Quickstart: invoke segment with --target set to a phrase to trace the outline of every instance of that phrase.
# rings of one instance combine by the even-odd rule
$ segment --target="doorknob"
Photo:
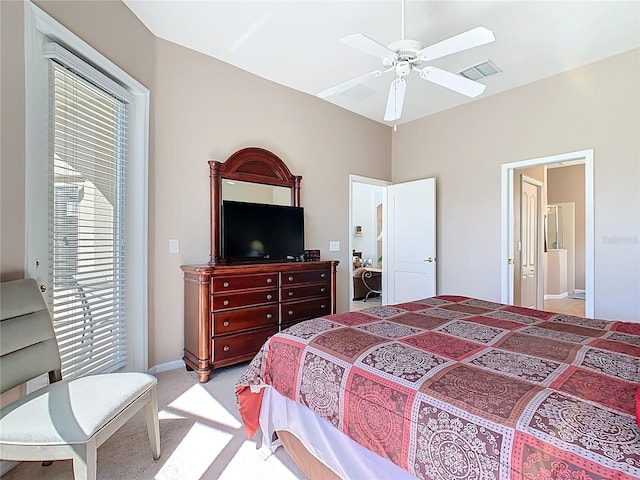
[[[47,286],[43,284],[41,284],[40,287],[41,292],[43,293],[47,290]]]
[[[435,258],[429,257],[425,259],[424,258],[423,262],[428,262],[430,263],[435,261]]]

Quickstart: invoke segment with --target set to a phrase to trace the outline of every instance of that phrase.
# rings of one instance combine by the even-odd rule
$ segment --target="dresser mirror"
[[[291,206],[291,189],[287,187],[274,186],[234,180],[228,180],[224,179],[222,183],[222,201],[227,200],[278,205]]]
[[[208,162],[210,167],[210,265],[224,264],[225,260],[222,256],[221,248],[222,242],[221,221],[222,204],[223,200],[231,200],[247,202],[291,206],[300,206],[300,185],[302,177],[293,175],[283,161],[275,154],[267,150],[256,147],[249,147],[237,151],[224,162],[212,160]]]

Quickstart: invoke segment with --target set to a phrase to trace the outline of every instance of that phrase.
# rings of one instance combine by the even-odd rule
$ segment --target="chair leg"
[[[74,455],[72,460],[73,464],[74,478],[76,480],[96,480],[97,470],[97,446],[95,440],[90,440],[89,442],[83,445],[79,445],[75,447]]]
[[[157,394],[156,387],[154,386],[151,391],[151,400],[145,405],[144,410],[150,444],[154,460],[158,460],[161,455],[160,440],[159,427]]]

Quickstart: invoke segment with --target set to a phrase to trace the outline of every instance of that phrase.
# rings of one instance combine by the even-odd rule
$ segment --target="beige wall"
[[[180,358],[182,349],[182,321],[183,313],[181,264],[205,262],[209,259],[209,159],[224,160],[235,151],[246,146],[259,146],[271,150],[283,159],[293,173],[302,176],[301,201],[305,211],[305,243],[307,248],[320,249],[323,259],[340,259],[338,279],[338,311],[348,310],[351,257],[348,251],[349,173],[385,179],[390,177],[391,140],[388,128],[345,111],[316,98],[264,80],[204,55],[162,40],[157,40],[156,137],[156,154],[154,165],[155,194],[151,201],[155,227],[151,236],[151,261],[154,281],[153,296],[154,341],[157,354],[155,362],[160,363]],[[180,239],[181,253],[168,254],[168,239]],[[329,240],[340,240],[341,252],[328,252]]]
[[[22,3],[1,1],[0,6],[0,99],[1,103],[0,130],[1,135],[0,148],[0,281],[7,281],[23,278],[25,257],[24,244],[25,216],[24,193],[25,173],[24,169],[25,147],[24,124],[25,120],[24,99],[25,84],[24,77],[24,45],[22,41],[23,36]]]
[[[438,183],[438,292],[469,294],[493,300],[500,299],[500,164],[508,162],[588,148],[595,148],[596,316],[640,320],[640,255],[637,235],[640,228],[640,176],[639,51],[629,52],[574,71],[401,126],[397,132],[310,96],[274,84],[218,61],[154,37],[122,3],[109,1],[77,2],[42,1],[39,6],[151,90],[149,204],[149,362],[151,366],[179,359],[182,347],[182,285],[179,264],[208,260],[208,159],[223,160],[239,148],[259,145],[280,155],[294,174],[302,175],[302,203],[305,208],[307,248],[320,248],[325,259],[340,259],[338,310],[347,309],[351,262],[348,250],[348,174],[390,179],[393,153],[393,179],[399,181],[435,176]],[[0,274],[3,280],[22,276],[24,257],[24,67],[22,2],[0,2],[2,60],[2,85]],[[181,253],[168,254],[168,239],[180,239]],[[341,252],[328,252],[329,240],[340,240]]]
[[[338,309],[343,312],[348,306],[351,259],[348,250],[348,211],[349,173],[389,180],[391,173],[391,137],[388,127],[353,114],[314,97],[272,83],[213,59],[154,37],[122,3],[110,1],[70,2],[40,1],[37,5],[151,90],[149,191],[149,366],[181,359],[183,342],[183,305],[180,263],[207,262],[209,243],[208,204],[209,185],[207,159],[223,160],[236,150],[248,146],[260,146],[271,150],[282,158],[296,175],[302,175],[302,204],[305,208],[306,247],[320,249],[324,259],[340,259],[338,286]],[[23,3],[2,1],[0,5],[2,24],[1,38],[2,50],[2,213],[0,273],[3,280],[24,275],[24,94]],[[168,254],[168,239],[180,239],[180,254]],[[328,252],[329,240],[341,241],[341,252]]]
[[[564,167],[547,169],[547,204],[555,204],[569,202],[575,203],[575,288],[585,290],[585,169],[584,164]]]
[[[393,181],[398,182],[426,177],[437,177],[438,293],[465,294],[493,300],[500,300],[501,267],[507,260],[500,258],[501,234],[501,164],[586,149],[594,148],[595,265],[595,316],[640,321],[640,247],[638,236],[640,223],[640,50],[636,49],[572,71],[503,93],[478,99],[463,106],[403,125],[393,136]]]

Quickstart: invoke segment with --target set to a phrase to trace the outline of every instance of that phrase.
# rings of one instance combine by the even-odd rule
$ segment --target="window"
[[[126,229],[124,218],[126,197],[124,191],[126,164],[127,113],[126,102],[86,80],[71,68],[50,60],[50,121],[51,129],[49,165],[49,232],[49,254],[52,316],[61,355],[63,378],[116,370],[126,364],[126,274],[125,247]]]
[[[117,369],[147,371],[147,175],[149,90],[28,1],[25,5],[26,117],[26,273],[40,282],[51,309],[63,364],[63,376],[71,377]]]

